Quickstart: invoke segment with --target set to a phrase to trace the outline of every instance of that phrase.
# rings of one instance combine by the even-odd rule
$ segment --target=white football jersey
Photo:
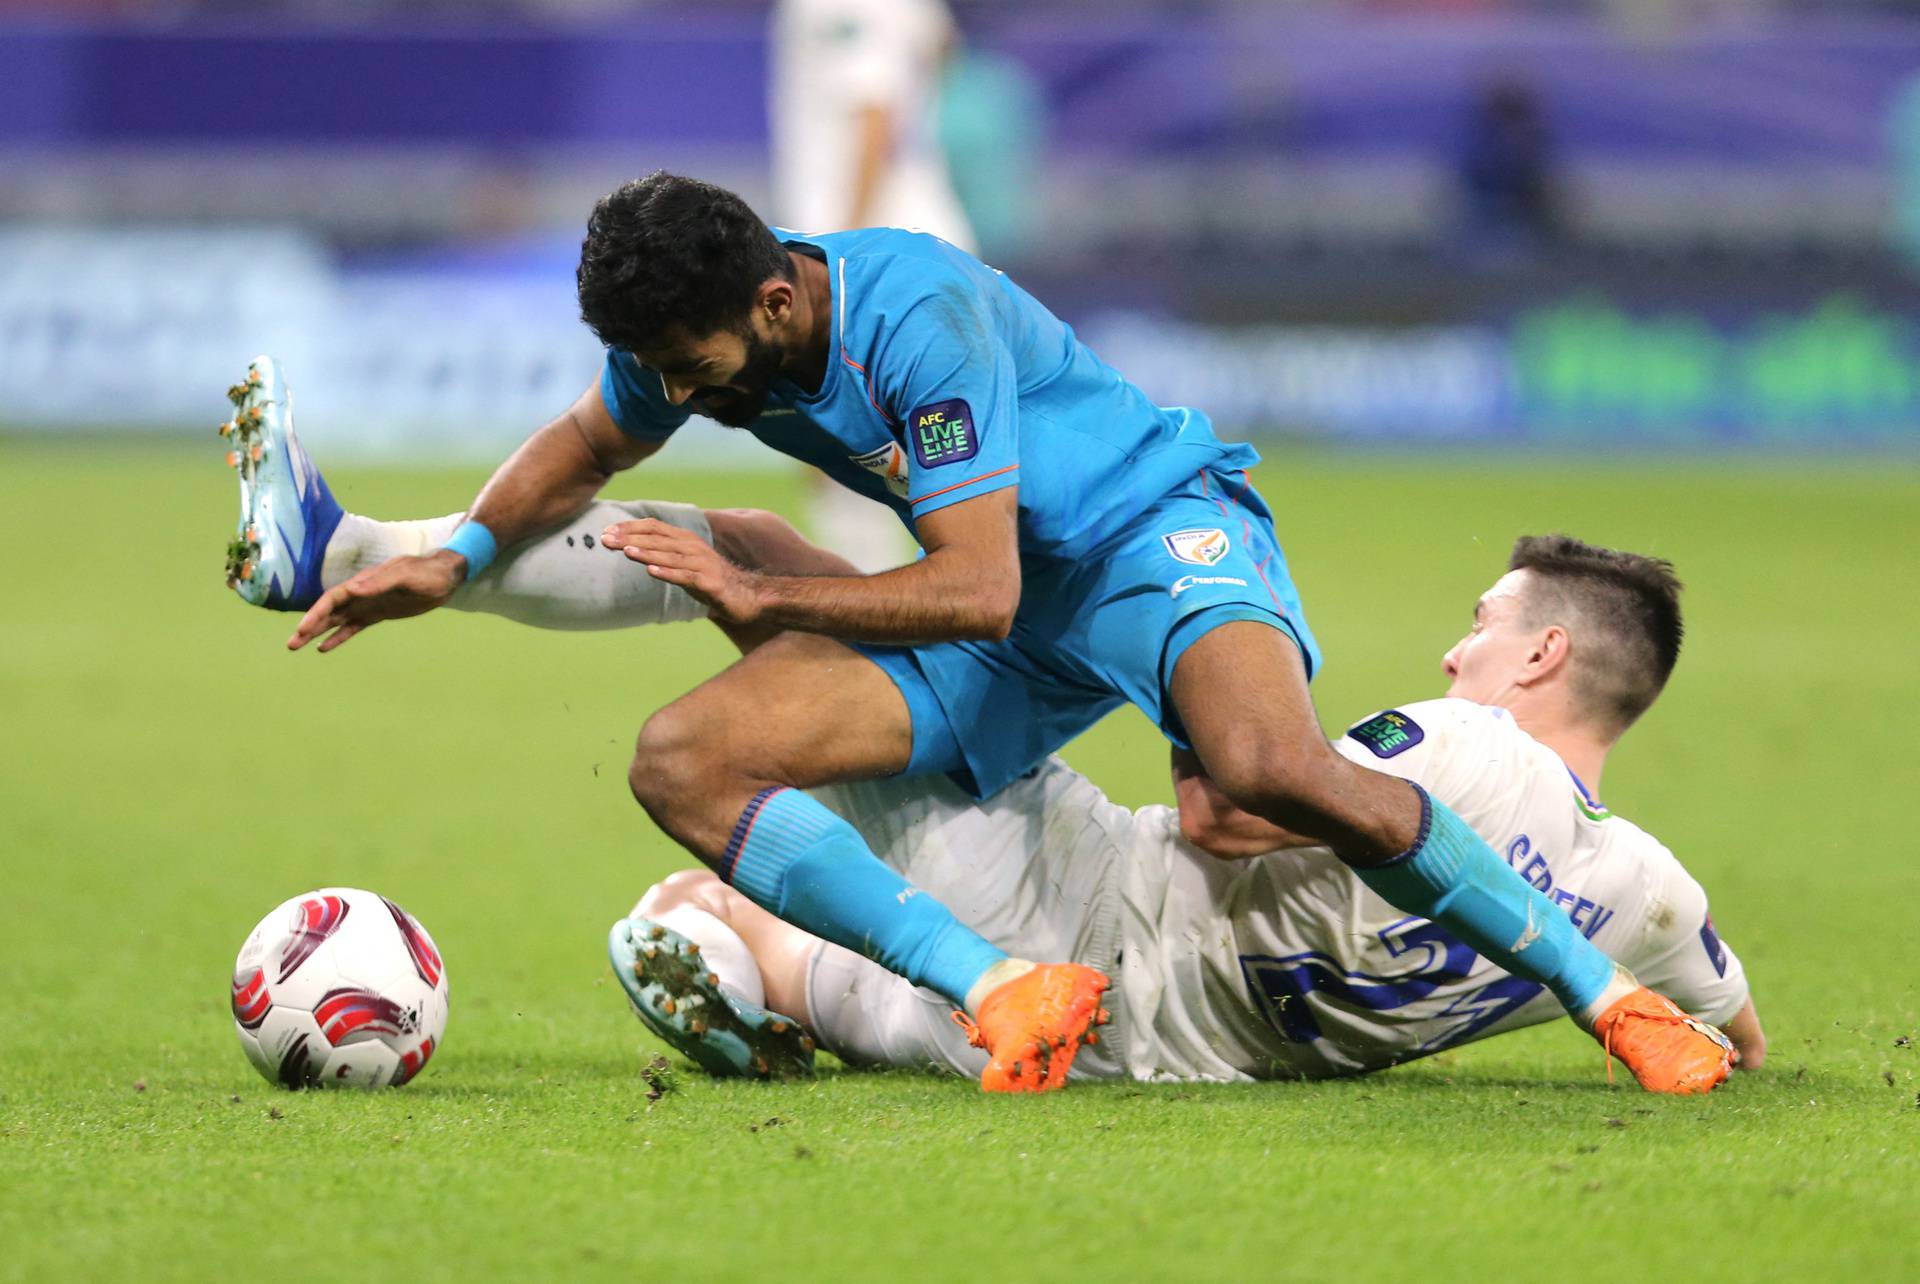
[[[1128,1018],[1126,1064],[1136,1077],[1231,1079],[1329,1075],[1380,1068],[1512,1029],[1559,1018],[1564,1011],[1544,988],[1507,974],[1426,919],[1407,916],[1378,897],[1325,848],[1285,851],[1246,861],[1219,861],[1183,842],[1174,810],[1151,806],[1139,812],[1123,881],[1121,989]],[[1723,1024],[1741,1008],[1748,992],[1742,965],[1716,935],[1702,888],[1654,837],[1598,805],[1553,752],[1518,728],[1505,711],[1451,698],[1403,706],[1357,724],[1337,747],[1356,763],[1416,781],[1458,813],[1523,875],[1565,911],[1586,936],[1640,979],[1704,1020]]]
[[[955,194],[937,135],[936,106],[945,52],[955,33],[943,0],[779,0],[773,19],[769,97],[775,224],[805,231],[845,231],[851,221],[858,149],[857,113],[873,105],[889,109],[895,123],[894,153],[869,223],[925,230],[972,251],[974,237]]]

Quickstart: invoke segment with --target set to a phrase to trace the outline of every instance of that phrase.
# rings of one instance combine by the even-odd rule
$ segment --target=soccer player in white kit
[[[773,10],[770,45],[769,119],[772,157],[774,221],[782,226],[818,233],[874,226],[898,226],[928,231],[969,252],[977,252],[974,233],[956,194],[937,132],[937,99],[943,68],[957,34],[943,0],[780,0]],[[911,553],[897,521],[885,508],[818,477],[809,477],[807,523],[819,540],[869,574],[900,565]]]
[[[1564,1015],[1550,994],[1497,968],[1426,920],[1408,917],[1381,901],[1340,861],[1233,807],[1204,780],[1175,763],[1180,807],[1121,808],[1057,758],[982,804],[937,779],[886,780],[832,787],[816,795],[858,827],[879,854],[1005,949],[1087,962],[1119,978],[1108,1036],[1074,1061],[1074,1077],[1220,1081],[1327,1076],[1370,1071]],[[1747,1069],[1759,1066],[1766,1046],[1740,961],[1717,935],[1703,890],[1665,846],[1597,800],[1607,754],[1663,686],[1679,644],[1678,585],[1667,563],[1553,537],[1520,539],[1509,572],[1478,601],[1473,630],[1445,655],[1448,697],[1391,708],[1354,726],[1338,744],[1356,762],[1418,782],[1455,809],[1609,956],[1703,1021],[1725,1025]],[[949,1019],[951,1005],[855,954],[784,924],[703,870],[678,873],[648,891],[634,915],[666,929],[661,942],[693,941],[729,1000],[795,1017],[822,1045],[854,1064],[931,1067],[977,1076],[983,1056]],[[685,1030],[648,1021],[685,1049]]]

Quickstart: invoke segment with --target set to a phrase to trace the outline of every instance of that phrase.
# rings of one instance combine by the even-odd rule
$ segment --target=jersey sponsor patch
[[[915,462],[922,468],[931,468],[972,459],[979,453],[980,443],[968,403],[959,398],[919,406],[908,418],[908,434]]]
[[[1206,576],[1182,575],[1170,586],[1170,596],[1176,598],[1185,592],[1196,587],[1218,585],[1230,585],[1248,588],[1248,582],[1242,578],[1227,576]]]
[[[851,463],[879,477],[894,495],[904,498],[909,494],[910,479],[906,454],[898,444],[890,442],[883,446],[862,454],[849,457]]]
[[[1393,757],[1421,743],[1425,738],[1423,729],[1407,715],[1397,710],[1387,710],[1366,721],[1352,727],[1347,734],[1367,747],[1375,756],[1384,759]]]
[[[1723,978],[1726,976],[1727,956],[1725,948],[1718,936],[1710,915],[1704,921],[1699,936],[1708,957],[1718,975]]]
[[[1230,543],[1225,532],[1216,528],[1177,531],[1163,536],[1163,542],[1171,556],[1180,561],[1201,566],[1213,566],[1222,560],[1230,550]]]

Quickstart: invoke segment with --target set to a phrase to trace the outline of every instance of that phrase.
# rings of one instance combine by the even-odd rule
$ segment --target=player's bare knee
[[[752,904],[744,895],[725,882],[712,870],[703,868],[698,870],[681,871],[686,877],[685,887],[689,902],[704,910],[731,927],[735,925],[735,912],[742,904]]]
[[[732,561],[751,570],[765,570],[781,563],[781,551],[803,541],[798,531],[784,518],[767,510],[736,508],[707,510],[705,514],[708,521],[714,548]]]
[[[641,913],[653,916],[690,904],[720,916],[713,903],[718,899],[712,895],[713,889],[728,890],[711,870],[700,868],[675,871],[647,889],[639,904]]]
[[[678,800],[698,797],[709,769],[693,717],[677,703],[657,711],[644,724],[638,736],[627,779],[634,797],[656,822],[672,831],[671,814]]]
[[[703,891],[709,887],[721,885],[717,876],[710,870],[704,868],[676,870],[664,878],[659,886],[670,892],[680,901],[699,900]]]
[[[670,908],[677,902],[677,895],[665,880],[648,886],[636,906],[636,913],[648,916],[656,916]]]

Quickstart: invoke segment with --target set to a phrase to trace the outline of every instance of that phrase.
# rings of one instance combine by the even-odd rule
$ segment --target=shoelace
[[[965,1032],[970,1045],[977,1048],[986,1048],[986,1043],[978,1025],[973,1021],[962,1011],[955,1009],[950,1012],[950,1016],[953,1022]]]
[[[1728,1049],[1723,1037],[1717,1038],[1708,1033],[1712,1029],[1669,1003],[1666,1011],[1623,1010],[1615,1019],[1605,1021],[1605,1028],[1602,1040],[1606,1059],[1607,1080],[1610,1087],[1613,1083],[1613,1066],[1612,1041],[1614,1030],[1629,1016],[1671,1024],[1683,1025],[1703,1035],[1722,1047],[1723,1051]]]
[[[965,1032],[970,1045],[979,1048],[986,1048],[985,1038],[978,1025],[958,1009],[950,1011],[950,1019]],[[1095,1020],[1083,1035],[1081,1042],[1088,1046],[1096,1046],[1099,1042],[1098,1026],[1105,1023],[1107,1016],[1105,1008],[1099,1010]]]

